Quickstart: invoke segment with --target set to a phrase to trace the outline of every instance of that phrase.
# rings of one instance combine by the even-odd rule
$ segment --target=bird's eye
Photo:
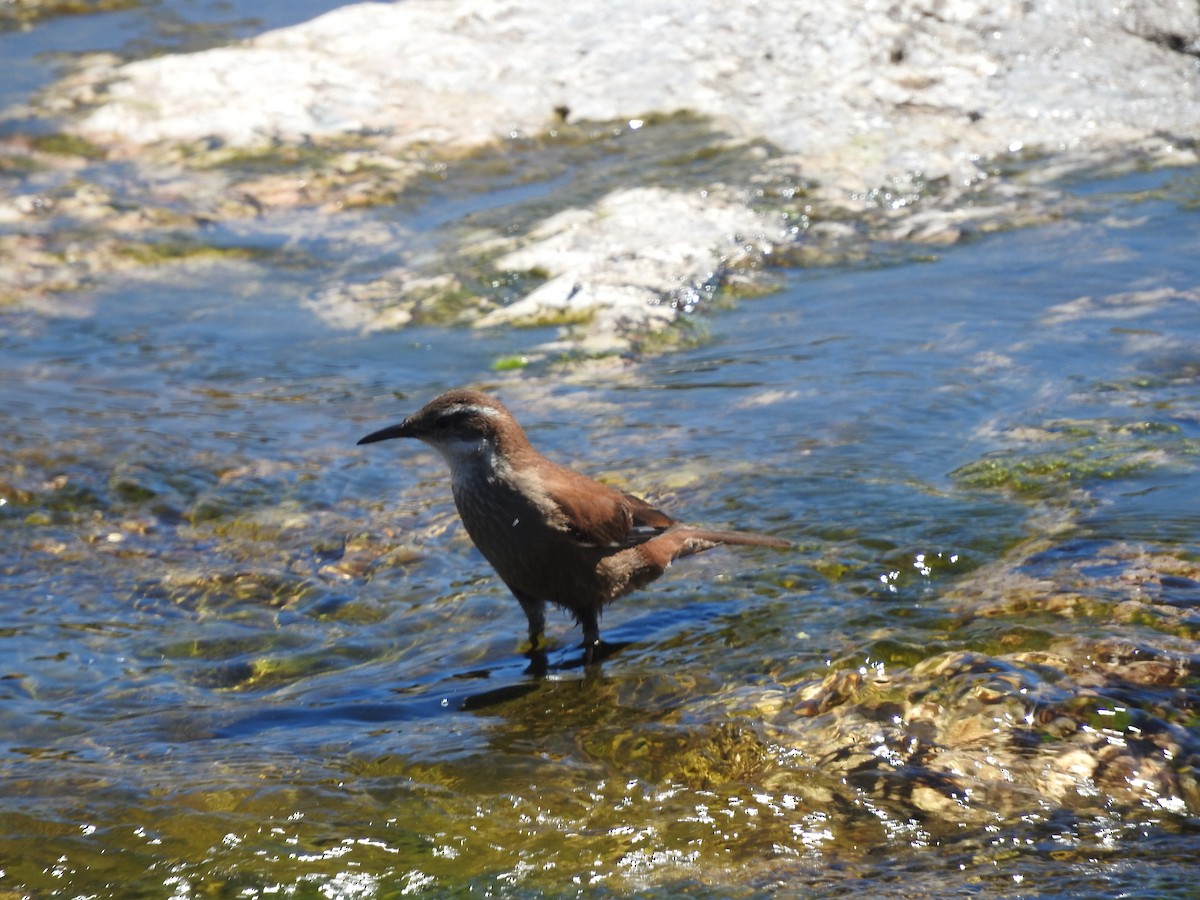
[[[453,429],[468,418],[468,414],[461,410],[456,410],[444,413],[436,418],[433,424],[436,429],[442,431]]]

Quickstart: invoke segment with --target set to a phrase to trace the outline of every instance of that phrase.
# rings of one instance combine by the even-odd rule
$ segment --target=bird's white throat
[[[454,437],[429,443],[444,457],[450,470],[453,487],[457,490],[496,481],[510,481],[512,476],[511,464],[500,454],[493,441],[483,437],[464,438]]]

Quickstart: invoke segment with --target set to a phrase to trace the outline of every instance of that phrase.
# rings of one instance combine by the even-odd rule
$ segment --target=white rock
[[[1193,135],[1200,127],[1196,57],[1164,47],[1163,34],[1194,42],[1200,37],[1200,9],[1183,0],[1097,4],[1091,0],[983,3],[970,0],[904,0],[886,5],[868,0],[832,4],[818,0],[754,0],[733,4],[703,0],[643,0],[564,7],[549,0],[405,0],[343,7],[302,25],[271,32],[237,46],[134,63],[118,68],[107,101],[78,126],[91,139],[143,143],[216,137],[238,144],[371,129],[390,130],[409,140],[472,144],[514,132],[541,131],[561,104],[577,119],[609,120],[686,109],[717,118],[742,135],[763,136],[805,159],[805,170],[820,180],[871,187],[915,167],[929,177],[970,178],[980,158],[1005,153],[1009,147],[1069,148],[1082,142],[1118,143],[1164,130]]]
[[[553,277],[519,301],[483,317],[478,324],[488,326],[517,321],[559,317],[592,309],[604,309],[608,325],[631,321],[647,324],[669,320],[680,306],[686,306],[689,292],[698,291],[725,267],[748,260],[780,237],[783,222],[767,220],[741,205],[655,188],[636,188],[611,193],[590,209],[571,209],[550,217],[530,234],[531,243],[498,259],[496,266],[513,271],[543,270]]]

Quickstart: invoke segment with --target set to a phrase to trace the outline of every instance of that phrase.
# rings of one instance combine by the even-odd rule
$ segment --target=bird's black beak
[[[404,422],[375,431],[360,439],[357,444],[362,445],[395,438],[414,437],[418,434],[416,430],[407,418]]]

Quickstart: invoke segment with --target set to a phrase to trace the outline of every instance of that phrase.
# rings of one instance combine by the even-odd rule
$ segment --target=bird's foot
[[[628,646],[629,642],[610,643],[599,639],[590,642],[586,642],[581,646],[584,651],[583,661],[585,666],[597,665],[612,656],[624,647]]]
[[[538,677],[546,675],[549,670],[549,662],[547,653],[542,647],[532,648],[524,655],[530,661],[525,673]]]

